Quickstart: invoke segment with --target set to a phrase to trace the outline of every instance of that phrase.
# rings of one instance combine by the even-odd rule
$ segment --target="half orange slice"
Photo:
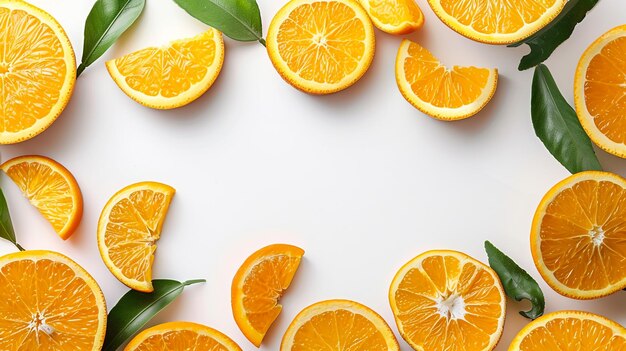
[[[155,351],[159,350],[178,351],[241,351],[241,348],[231,339],[219,331],[203,325],[189,322],[168,322],[146,329],[133,338],[123,351]]]

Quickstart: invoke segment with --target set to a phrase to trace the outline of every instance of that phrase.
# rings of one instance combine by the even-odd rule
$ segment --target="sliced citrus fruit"
[[[609,31],[592,43],[582,56],[576,69],[574,91],[576,112],[583,127],[592,140],[602,149],[617,156],[626,158],[626,61],[623,56],[626,51],[626,25],[622,25]]]
[[[405,39],[401,42],[396,61],[396,80],[400,91],[406,100],[419,110],[435,118],[443,120],[457,120],[466,118],[474,115],[484,108],[491,99],[495,92],[498,79],[498,69],[492,69],[472,67],[462,67],[456,66],[450,69],[442,65],[428,50],[417,44]]]
[[[374,25],[379,29],[390,34],[401,35],[410,33],[422,27],[424,23],[424,17],[422,12],[414,0],[360,0],[361,4],[369,15]]]
[[[145,292],[152,292],[152,266],[157,243],[175,189],[167,185],[155,182],[140,182],[123,188],[110,198],[102,211],[98,224],[98,229],[97,233],[99,250],[105,264],[117,279],[132,289]]]
[[[164,47],[152,47],[143,49],[106,63],[109,73],[118,86],[132,99],[148,107],[159,109],[170,109],[183,106],[195,100],[207,91],[218,77],[224,60],[224,45],[221,32],[211,28],[205,32],[192,38],[177,40]]]
[[[609,351],[626,350],[626,329],[617,323],[599,315],[578,311],[558,311],[543,316],[533,321],[524,327],[514,339],[510,346],[508,351],[539,351],[554,350],[573,351],[586,350]]]
[[[284,336],[279,351],[315,351],[319,350],[340,351],[400,351],[399,345],[391,329],[381,316],[366,306],[359,303],[347,300],[330,300],[317,303],[307,307],[298,314],[291,323]]]
[[[447,250],[436,250],[426,252],[412,259],[398,271],[391,284],[389,298],[391,306],[400,334],[415,350],[428,351],[452,350],[485,351],[494,349],[502,334],[505,317],[506,301],[503,289],[498,276],[491,268],[463,253]]]
[[[431,7],[438,17],[450,28],[464,36],[476,41],[492,44],[507,44],[516,43],[534,34],[553,20],[561,11],[567,1],[563,0],[502,1],[498,0],[428,0]]]
[[[105,299],[96,281],[79,265],[67,257],[58,253],[49,251],[22,251],[0,257],[0,297],[0,350],[44,350],[67,351],[100,351],[104,341],[107,315]]]
[[[545,194],[535,213],[531,231],[531,248],[533,259],[538,270],[547,283],[560,294],[579,299],[592,299],[610,294],[626,287],[626,199],[626,179],[609,172],[587,171],[572,175],[557,184]]]
[[[375,38],[371,20],[358,2],[354,0],[292,0],[279,10],[271,22],[267,37],[267,49],[270,59],[280,75],[289,83],[304,92],[316,94],[326,94],[340,91],[354,84],[367,70],[372,62],[375,49]]]
[[[83,201],[80,189],[74,177],[65,167],[53,160],[43,156],[29,155],[14,158],[4,163],[0,167],[15,183],[28,199],[51,224],[60,237],[65,240],[71,236],[80,222],[83,211]]]
[[[278,302],[290,284],[300,264],[304,251],[296,246],[281,244],[275,244],[260,249],[247,258],[237,272],[232,282],[231,299],[234,319],[242,332],[255,346],[259,347],[266,333],[283,308]]]
[[[232,340],[227,336],[216,330],[203,325],[190,322],[168,322],[146,329],[133,338],[123,351],[154,351],[158,350],[179,351],[241,351],[241,348]]]
[[[0,30],[4,33],[1,40],[2,48],[0,59],[1,94],[2,108],[0,112],[0,144],[12,144],[32,138],[47,129],[59,116],[67,104],[73,91],[76,75],[76,66],[73,48],[63,28],[53,17],[44,11],[24,1],[14,0],[5,0],[0,3]]]

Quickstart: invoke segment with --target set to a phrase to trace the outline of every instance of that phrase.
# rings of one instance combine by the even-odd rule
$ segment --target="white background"
[[[498,67],[501,79],[494,98],[481,114],[461,122],[440,122],[423,115],[403,99],[394,82],[394,60],[401,38],[376,31],[377,47],[373,66],[355,86],[331,96],[316,97],[303,94],[284,82],[271,65],[264,47],[257,43],[237,43],[227,38],[224,68],[211,90],[189,106],[171,111],[150,110],[134,102],[121,92],[106,72],[104,61],[146,47],[197,34],[207,28],[168,0],[149,0],[140,19],[103,58],[87,69],[77,81],[73,97],[62,116],[43,134],[22,144],[0,147],[2,161],[22,154],[43,154],[63,163],[75,176],[81,186],[85,205],[81,226],[67,242],[62,241],[5,175],[2,180],[19,240],[25,248],[57,250],[70,256],[87,269],[101,285],[110,309],[127,289],[108,272],[99,255],[96,242],[96,224],[103,205],[115,191],[136,181],[153,180],[170,184],[177,190],[159,241],[154,270],[154,278],[207,279],[207,284],[193,286],[149,324],[182,319],[207,324],[228,334],[246,350],[255,349],[238,330],[230,310],[230,284],[236,269],[250,253],[265,245],[280,242],[295,244],[306,250],[305,258],[284,300],[284,311],[268,334],[261,350],[278,350],[282,334],[295,314],[307,305],[324,299],[345,298],[362,302],[379,312],[396,331],[387,297],[389,283],[400,265],[427,249],[445,248],[463,251],[486,262],[483,243],[488,238],[536,277],[546,295],[547,310],[578,309],[596,312],[626,324],[625,292],[594,301],[580,302],[556,295],[541,279],[532,262],[529,246],[530,223],[535,209],[545,191],[568,174],[535,137],[530,118],[530,89],[533,70],[519,72],[516,66],[527,48],[510,48],[478,44],[453,32],[438,20],[424,0],[417,0],[427,19],[424,29],[407,37],[427,47],[446,64]],[[571,102],[576,62],[586,47],[599,35],[626,21],[626,4],[621,0],[603,0],[547,63],[567,99]],[[60,20],[81,57],[84,21],[94,1],[81,0],[31,0]],[[506,350],[511,339],[527,321],[516,313],[527,305],[509,302],[505,332],[497,350]],[[599,159],[606,169],[626,175],[626,161],[597,150]],[[260,0],[264,30],[283,1]],[[0,255],[14,251],[12,245],[0,241]],[[411,349],[400,340],[402,351]]]

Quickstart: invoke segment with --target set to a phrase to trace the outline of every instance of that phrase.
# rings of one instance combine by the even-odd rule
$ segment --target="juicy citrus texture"
[[[136,336],[127,346],[124,351],[154,351],[158,350],[179,351],[241,351],[241,348],[233,341],[225,335],[218,331],[203,325],[189,322],[170,322],[155,326],[145,330]]]
[[[99,351],[103,344],[106,326],[107,312],[104,296],[94,279],[82,268],[70,259],[58,253],[47,251],[24,251],[0,257],[0,297],[0,349],[8,351],[28,350],[51,351]]]
[[[156,248],[156,243],[160,236],[163,223],[175,190],[167,185],[154,182],[142,182],[127,186],[115,194],[106,204],[101,214],[98,225],[98,244],[101,255],[106,265],[116,278],[131,288],[139,291],[148,292],[153,291],[152,280],[152,265]]]
[[[401,335],[415,350],[426,351],[451,350],[464,350],[468,351],[491,350],[495,347],[502,333],[505,316],[506,301],[499,278],[493,270],[480,262],[462,253],[454,251],[441,250],[425,252],[404,265],[398,272],[392,282],[389,294],[390,303]]]
[[[539,271],[548,284],[559,293],[574,298],[587,299],[600,297],[622,289],[626,287],[626,234],[624,230],[626,223],[626,180],[614,174],[605,172],[588,171],[573,175],[556,184],[544,197],[536,210],[531,231],[531,248],[534,261]]]
[[[282,351],[315,351],[319,350],[338,351],[399,351],[400,349],[393,333],[385,321],[376,312],[361,304],[346,300],[329,300],[316,303],[306,308],[297,315],[288,328],[283,338],[280,349]]]
[[[428,50],[417,44],[405,39],[401,42],[396,61],[396,78],[397,84],[403,96],[416,108],[434,118],[445,120],[456,120],[469,117],[479,112],[490,100],[495,92],[498,78],[498,69],[491,69],[472,67],[462,67],[456,66],[450,69],[442,65]]]
[[[69,40],[63,29],[54,18],[42,10],[23,1],[5,0],[0,3],[0,28],[3,34],[0,43],[3,49],[0,53],[1,100],[3,105],[0,111],[0,144],[16,143],[34,137],[49,127],[64,109],[72,93],[76,75],[76,67],[74,53]]]
[[[491,44],[508,44],[518,42],[530,36],[538,31],[553,20],[561,11],[567,0],[536,0],[514,1],[492,0],[428,0],[431,7],[440,19],[453,30],[473,40]]]
[[[233,280],[231,297],[234,318],[242,332],[255,346],[259,347],[266,333],[283,308],[278,302],[291,283],[301,261],[304,251],[292,245],[276,244],[262,248],[250,256],[242,265],[237,272]]]
[[[424,17],[422,12],[414,0],[361,0],[361,3],[369,15],[375,26],[381,30],[390,34],[396,34],[400,35],[410,33],[422,27],[424,23]]]
[[[342,90],[352,85],[366,72],[373,58],[375,45],[373,26],[367,14],[355,0],[291,0],[274,17],[269,28],[267,40],[267,48],[270,59],[279,73],[288,83],[305,92],[317,94],[327,94]]]
[[[620,325],[601,316],[585,312],[575,311],[558,311],[543,316],[533,321],[520,331],[509,347],[509,351],[543,351],[547,350],[574,351],[586,350],[609,351],[626,350],[626,329]]]
[[[160,48],[154,47],[143,49],[106,63],[107,69],[116,83],[129,97],[146,106],[159,109],[169,109],[178,107],[188,104],[196,99],[209,89],[219,74],[224,60],[224,47],[222,33],[212,28],[196,37],[174,41],[170,45]]]
[[[622,25],[609,31],[596,40],[585,52],[582,56],[577,67],[574,87],[576,111],[582,125],[593,141],[600,147],[608,152],[621,157],[626,157],[626,73],[626,61],[623,56],[626,51],[626,25]]]
[[[15,183],[28,199],[51,224],[60,237],[65,240],[71,236],[81,220],[83,211],[83,201],[80,189],[73,175],[64,167],[55,161],[43,156],[22,156],[10,160],[4,163],[0,167]]]

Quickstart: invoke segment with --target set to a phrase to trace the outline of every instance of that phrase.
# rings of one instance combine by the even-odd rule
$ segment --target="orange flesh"
[[[613,351],[626,349],[626,339],[614,334],[613,330],[606,326],[593,320],[583,320],[571,318],[560,318],[549,321],[543,326],[535,328],[526,335],[520,344],[519,351],[542,351],[549,350],[572,351],[590,350],[605,351]]]
[[[154,351],[158,350],[193,351],[229,351],[230,349],[209,336],[200,334],[190,330],[176,330],[150,336],[141,342],[137,347],[132,350],[137,351]]]
[[[380,21],[386,24],[398,26],[406,22],[413,22],[422,21],[423,14],[417,4],[412,0],[367,0],[369,3],[369,9],[371,16],[375,17]]]

